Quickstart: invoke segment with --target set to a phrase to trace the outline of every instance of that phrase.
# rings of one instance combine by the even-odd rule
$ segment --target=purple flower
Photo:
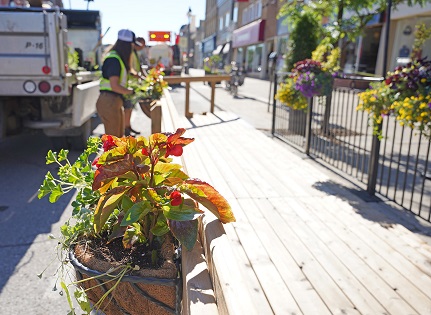
[[[429,104],[428,102],[428,106],[431,110],[431,101]]]

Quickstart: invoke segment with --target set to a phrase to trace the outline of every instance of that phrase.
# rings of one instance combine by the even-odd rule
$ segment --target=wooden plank
[[[192,251],[183,250],[182,255],[183,290],[183,304],[182,315],[198,315],[205,314],[214,315],[218,314],[218,311],[213,289],[202,246],[198,239]]]
[[[310,198],[298,200],[294,200],[288,199],[290,207],[294,209],[296,213],[317,237],[324,242],[339,260],[352,274],[352,276],[359,280],[368,290],[390,314],[414,314],[415,310],[405,301],[381,275],[381,270],[390,268],[387,264],[383,264],[378,270],[372,268],[364,257],[373,259],[382,254],[375,252],[364,243],[355,235],[349,238],[345,238],[344,235],[353,234],[349,232],[357,227],[349,221],[339,222],[332,214],[328,214],[323,205],[328,198]],[[328,206],[333,206],[333,199]],[[358,255],[358,253],[366,253],[366,255]],[[366,237],[371,237],[368,233]]]
[[[259,303],[263,300],[254,300],[249,292],[250,288],[246,286],[247,281],[242,277],[242,273],[232,249],[230,242],[226,235],[222,225],[218,219],[212,214],[206,214],[203,219],[205,240],[204,246],[207,258],[211,259],[209,266],[211,273],[220,314],[273,314],[268,303]]]
[[[283,299],[288,298],[280,303],[285,304],[290,303],[290,295],[292,295],[300,310],[300,313],[311,315],[320,314],[331,314],[329,310],[317,293],[300,268],[270,225],[265,219],[261,212],[272,211],[271,206],[266,199],[241,199],[239,202],[259,240],[268,256],[268,258],[274,265],[289,291],[289,295],[271,292],[264,288],[266,294],[272,305],[280,302],[274,301],[273,303],[270,295],[275,295]],[[256,252],[259,248],[254,248],[252,243],[247,252],[254,267]],[[259,277],[263,286],[265,282],[266,274],[262,273]],[[245,242],[249,241],[247,239],[242,242],[243,246],[247,249]]]
[[[330,204],[323,202],[320,204],[338,220],[342,220],[347,224],[355,222],[355,228],[348,230],[344,229],[344,233],[339,236],[345,239],[355,247],[355,241],[361,240],[369,246],[374,252],[372,255],[361,247],[356,246],[355,250],[360,257],[367,261],[367,264],[381,276],[397,293],[401,297],[421,314],[431,313],[430,288],[431,281],[428,276],[407,262],[391,245],[396,246],[396,242],[392,244],[388,244],[383,241],[372,231],[363,226],[362,221],[356,217],[353,221],[347,217],[347,212],[339,208],[338,204],[331,202]],[[378,233],[383,233],[386,228],[380,227]],[[376,224],[369,223],[371,227]],[[349,237],[350,233],[355,234]]]

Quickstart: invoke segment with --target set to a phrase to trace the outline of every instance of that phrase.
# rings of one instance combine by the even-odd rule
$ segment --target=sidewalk
[[[416,218],[376,199],[371,202],[360,199],[361,191],[351,183],[331,172],[288,146],[257,130],[233,113],[217,109],[214,114],[195,114],[191,120],[181,116],[175,126],[188,128],[185,136],[197,139],[185,150],[184,159],[194,161],[186,164],[189,175],[209,182],[225,196],[232,206],[237,222],[225,225],[226,233],[237,256],[236,261],[239,265],[257,314],[431,314],[431,273],[429,267],[431,248],[420,236],[429,232],[431,228],[418,222]],[[207,102],[201,94],[191,93],[194,102]]]

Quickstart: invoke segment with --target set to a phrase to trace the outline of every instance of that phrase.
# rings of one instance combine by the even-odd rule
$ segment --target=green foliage
[[[332,73],[336,72],[340,70],[339,62],[340,58],[340,48],[338,47],[335,48],[331,43],[329,37],[324,38],[313,52],[312,55],[312,59],[321,63],[323,69]]]
[[[217,73],[217,69],[218,65],[221,61],[222,60],[221,56],[217,55],[213,55],[204,59],[204,69],[206,73]]]
[[[418,58],[418,57],[421,53],[422,48],[425,42],[429,40],[431,37],[431,26],[429,27],[428,27],[423,23],[419,24],[417,24],[415,28],[416,28],[415,33],[415,38],[411,55],[411,59],[414,60]]]
[[[100,138],[90,137],[87,147],[73,164],[68,159],[68,151],[62,150],[58,153],[49,151],[46,158],[47,164],[58,164],[58,172],[55,178],[49,171],[38,192],[38,198],[49,196],[50,202],[56,202],[63,194],[76,190],[76,198],[72,201],[73,211],[72,216],[61,228],[62,237],[58,242],[59,257],[63,271],[68,260],[67,251],[75,244],[90,238],[100,238],[102,234],[110,241],[116,238],[121,238],[124,248],[131,248],[138,244],[147,244],[147,254],[154,262],[158,261],[158,253],[166,235],[173,235],[188,251],[193,248],[197,239],[198,229],[198,219],[205,212],[199,208],[204,207],[224,223],[236,221],[231,209],[226,199],[209,184],[198,179],[190,179],[188,175],[181,170],[181,165],[173,163],[171,156],[180,157],[183,152],[183,147],[191,143],[195,139],[182,137],[186,129],[179,129],[174,133],[156,133],[147,138],[142,136],[134,137],[130,136],[119,138],[105,134]],[[80,290],[74,297],[83,310],[88,314],[89,310],[86,298]],[[71,309],[71,314],[75,314],[68,286],[61,275],[61,285]],[[117,283],[132,267],[127,265],[119,267],[120,272],[113,277]],[[96,158],[90,163],[90,156],[98,152]],[[94,305],[101,305],[105,296]]]
[[[295,63],[301,60],[307,59],[311,58],[312,53],[316,48],[318,43],[319,29],[319,25],[315,18],[315,16],[309,13],[305,12],[296,20],[295,19],[295,24],[290,37],[290,49],[288,55],[286,59],[286,69],[292,69]]]
[[[79,57],[78,52],[71,48],[69,48],[68,53],[68,66],[70,70],[78,70],[79,61]]]
[[[131,100],[134,104],[143,99],[160,100],[163,94],[163,90],[169,87],[167,82],[164,79],[164,74],[163,69],[159,64],[157,66],[149,70],[146,77],[142,80],[129,80],[128,86],[132,88],[136,92],[132,95],[126,95],[127,99]]]

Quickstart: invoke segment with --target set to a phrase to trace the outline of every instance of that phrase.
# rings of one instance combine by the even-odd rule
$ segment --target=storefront
[[[206,38],[202,41],[202,48],[203,58],[210,57],[215,49],[216,36],[211,36]]]
[[[266,59],[267,51],[266,47],[264,44],[264,40],[265,20],[260,19],[244,26],[238,29],[233,32],[232,48],[234,49],[234,59],[238,65],[245,68],[249,76],[261,77],[263,78],[266,74],[261,69],[266,69],[267,57]]]

